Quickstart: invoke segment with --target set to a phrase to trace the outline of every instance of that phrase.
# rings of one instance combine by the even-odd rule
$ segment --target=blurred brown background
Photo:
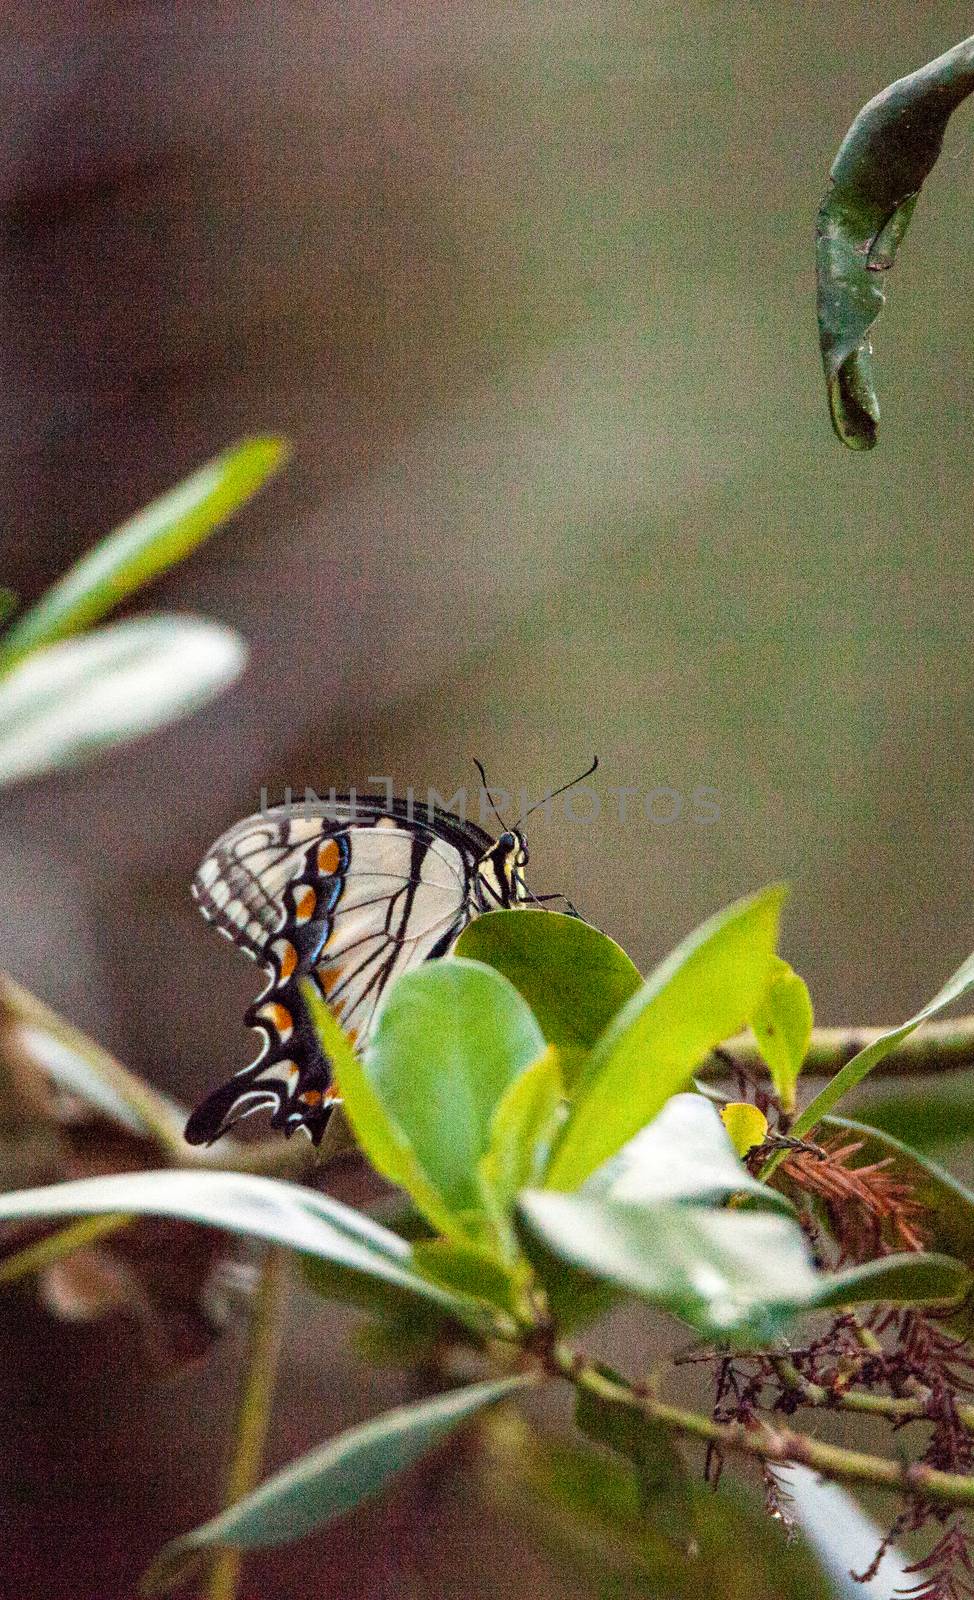
[[[781,874],[794,884],[787,953],[810,980],[821,1020],[893,1020],[927,995],[974,944],[969,498],[974,459],[969,394],[970,114],[962,112],[918,211],[878,339],[884,427],[873,456],[843,454],[828,426],[814,337],[811,231],[829,160],[854,111],[871,92],[964,36],[970,16],[961,4],[639,5],[431,3],[418,4],[111,5],[8,9],[0,53],[4,105],[1,374],[4,581],[30,598],[120,518],[246,431],[285,431],[296,443],[293,467],[228,531],[154,589],[149,604],[200,611],[237,625],[252,644],[252,667],[235,691],[189,722],[71,775],[3,799],[4,964],[158,1084],[187,1099],[249,1058],[240,1015],[256,977],[191,911],[186,882],[208,842],[269,785],[363,786],[370,772],[452,795],[479,754],[500,785],[537,794],[601,756],[604,809],[597,823],[534,827],[534,887],[563,889],[646,966],[717,904]],[[29,1318],[5,1311],[10,1416],[29,1438],[3,1479],[9,1593],[122,1597],[156,1543],[213,1504],[233,1353],[165,1395],[134,1375],[126,1346]],[[424,1580],[399,1570],[417,1521],[410,1488],[349,1527],[263,1562],[253,1593],[344,1595],[526,1593],[543,1572],[483,1518],[475,1547],[461,1519]],[[298,1305],[275,1461],[402,1390],[343,1351],[346,1319]],[[608,785],[717,790],[718,822],[618,822]]]

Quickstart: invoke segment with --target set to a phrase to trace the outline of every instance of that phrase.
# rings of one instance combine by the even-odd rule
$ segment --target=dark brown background
[[[499,783],[535,793],[602,756],[606,811],[593,826],[538,823],[532,837],[535,887],[562,888],[646,966],[715,905],[779,874],[795,883],[787,951],[811,982],[822,1020],[895,1018],[929,993],[974,943],[972,894],[969,250],[969,121],[963,112],[915,220],[878,343],[885,412],[881,448],[869,459],[843,454],[828,430],[813,333],[810,230],[831,152],[862,99],[968,31],[966,7],[889,4],[427,4],[113,5],[8,9],[0,49],[4,116],[1,386],[4,580],[31,597],[113,523],[242,432],[283,430],[295,440],[294,466],[237,524],[153,590],[147,604],[204,612],[237,625],[252,644],[252,667],[236,690],[190,723],[70,775],[3,799],[4,960],[16,974],[158,1083],[187,1099],[248,1058],[239,1017],[255,975],[193,916],[185,885],[213,834],[257,803],[261,783],[345,787],[374,773],[452,794],[480,754]],[[128,1346],[30,1317],[20,1301],[5,1310],[6,1420],[19,1439],[3,1484],[9,1592],[120,1598],[157,1542],[213,1505],[233,1353],[166,1394],[134,1375]],[[542,1581],[509,1532],[439,1509],[447,1552],[413,1592],[397,1574],[401,1553],[427,1524],[423,1480],[352,1525],[262,1564],[256,1592],[386,1595],[526,1593]],[[346,1320],[302,1303],[294,1317],[275,1461],[402,1391],[342,1350]],[[715,787],[722,812],[714,826],[616,821],[607,785]]]

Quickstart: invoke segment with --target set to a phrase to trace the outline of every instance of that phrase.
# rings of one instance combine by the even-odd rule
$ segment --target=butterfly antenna
[[[514,827],[519,828],[533,812],[583,781],[597,770],[599,766],[599,759],[597,754],[587,770],[564,784],[550,794],[544,796],[527,810],[518,820]]]
[[[502,828],[506,831],[508,826],[498,809],[490,789],[483,764],[479,759],[473,758],[474,764],[480,774],[485,793],[493,811]]]

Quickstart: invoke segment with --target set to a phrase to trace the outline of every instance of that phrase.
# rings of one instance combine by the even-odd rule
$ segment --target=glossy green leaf
[[[813,1026],[813,1008],[807,985],[780,956],[775,961],[770,985],[749,1022],[762,1056],[768,1067],[776,1093],[783,1109],[790,1114],[794,1110],[796,1085],[808,1048]]]
[[[471,1308],[418,1275],[412,1268],[409,1245],[364,1214],[327,1197],[295,1185],[268,1178],[224,1171],[160,1171],[107,1176],[0,1194],[0,1221],[27,1221],[112,1213],[174,1217],[273,1243],[320,1258],[346,1274],[373,1279],[462,1316]]]
[[[243,671],[247,650],[238,636],[222,626],[189,616],[159,616],[111,625],[78,640],[68,640],[34,652],[0,679],[0,786],[80,763],[106,746],[141,736],[203,704],[228,686]]]
[[[214,1547],[260,1548],[297,1540],[376,1496],[393,1476],[423,1456],[476,1413],[518,1392],[530,1379],[513,1377],[474,1385],[399,1408],[344,1433],[295,1462],[240,1501],[189,1534],[168,1544],[143,1580],[142,1593],[159,1594],[186,1580],[201,1554]]]
[[[767,1206],[789,1212],[793,1209],[784,1196],[757,1181],[738,1159],[717,1107],[698,1093],[675,1094],[652,1121],[588,1179],[582,1191],[626,1203],[650,1205],[669,1202],[722,1203],[734,1194],[745,1194]]]
[[[302,989],[311,1020],[342,1095],[342,1111],[358,1143],[377,1171],[404,1189],[435,1229],[448,1234],[457,1231],[457,1222],[445,1201],[424,1171],[407,1137],[374,1089],[362,1060],[356,1053],[342,1027],[313,984],[304,980]]]
[[[534,1190],[522,1194],[519,1211],[527,1231],[537,1233],[560,1259],[644,1298],[684,1320],[705,1337],[717,1340],[768,1342],[797,1313],[821,1306],[891,1299],[908,1302],[949,1299],[962,1290],[969,1276],[960,1263],[941,1256],[895,1255],[840,1273],[823,1275],[814,1271],[800,1229],[784,1217],[740,1211],[715,1211],[698,1207],[624,1204],[603,1198]]]
[[[871,370],[870,331],[885,302],[885,278],[909,225],[921,186],[937,161],[950,115],[974,88],[974,38],[969,38],[917,71],[888,86],[859,112],[843,141],[830,171],[830,184],[819,213],[816,232],[819,331],[832,419],[837,436],[852,449],[866,449],[875,445],[879,411]]]
[[[543,1053],[510,1084],[496,1107],[491,1123],[488,1150],[479,1163],[479,1177],[490,1206],[503,1218],[510,1215],[516,1195],[523,1189],[541,1181],[562,1116],[564,1088],[562,1080],[560,1052],[550,1044]]]
[[[215,457],[185,481],[146,507],[87,553],[11,628],[0,647],[0,671],[5,671],[28,652],[90,627],[133,592],[185,557],[252,496],[286,459],[286,444],[277,438],[257,438],[245,441]]]
[[[697,1066],[717,1043],[740,1030],[757,1008],[768,982],[770,964],[775,952],[784,888],[777,885],[732,905],[699,927],[666,959],[615,1016],[593,1047],[568,1120],[553,1157],[547,1180],[551,1187],[571,1191],[651,1120],[674,1093],[687,1087]]]
[[[525,1001],[502,975],[477,962],[450,958],[402,975],[388,995],[362,1062],[346,1051],[335,1066],[347,1113],[364,1149],[378,1170],[403,1186],[433,1223],[451,1237],[472,1239],[483,1230],[486,1214],[477,1165],[489,1149],[495,1112],[509,1086],[544,1052],[545,1040]]]
[[[455,954],[484,962],[504,974],[527,1000],[547,1040],[560,1048],[567,1084],[571,1088],[577,1066],[624,1003],[641,988],[643,979],[629,957],[613,940],[579,918],[557,913],[518,909],[496,911],[473,920],[461,934]]]
[[[972,954],[928,1003],[902,1025],[888,1031],[854,1056],[826,1085],[796,1120],[791,1131],[795,1137],[807,1137],[822,1118],[832,1113],[846,1094],[860,1083],[885,1056],[924,1022],[935,1016],[974,987],[974,954]],[[778,1158],[773,1158],[768,1170],[778,1163]]]

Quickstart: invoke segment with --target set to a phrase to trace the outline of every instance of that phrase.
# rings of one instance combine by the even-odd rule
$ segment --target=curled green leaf
[[[781,957],[775,959],[770,983],[751,1019],[751,1027],[763,1058],[769,1069],[774,1086],[783,1110],[790,1113],[794,1110],[796,1085],[808,1047],[813,1027],[813,1008],[807,985]]]
[[[908,227],[922,185],[939,156],[950,115],[974,88],[974,40],[973,36],[882,91],[859,112],[844,139],[831,168],[829,188],[819,211],[816,232],[819,332],[832,420],[838,438],[851,449],[870,449],[876,442],[879,406],[872,374],[870,332],[885,303],[885,279]]]

